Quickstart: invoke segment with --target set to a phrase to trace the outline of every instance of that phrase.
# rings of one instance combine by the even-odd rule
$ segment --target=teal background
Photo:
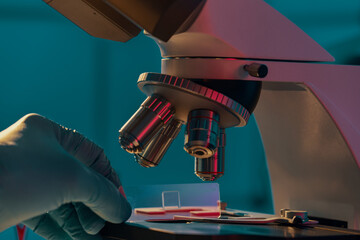
[[[127,185],[174,183],[197,183],[201,182],[193,173],[193,159],[183,151],[183,133],[176,139],[160,165],[153,169],[144,169],[134,162],[132,157],[120,148],[117,141],[119,129],[137,109],[145,97],[137,88],[136,83],[138,76],[143,72],[160,72],[160,51],[154,42],[142,35],[124,44],[91,37],[55,11],[39,0],[0,0],[0,130],[4,129],[27,113],[36,112],[68,127],[78,130],[104,148],[114,167],[120,175],[126,190]],[[339,64],[360,64],[360,1],[356,0],[339,1],[335,0],[266,0],[273,6],[305,31],[333,55]],[[252,117],[247,127],[227,130],[226,173],[219,181],[222,199],[228,202],[230,207],[272,213],[272,200],[265,156],[255,119]],[[0,233],[0,239],[16,239],[15,230],[12,228]],[[43,239],[30,232],[26,235],[28,240]]]

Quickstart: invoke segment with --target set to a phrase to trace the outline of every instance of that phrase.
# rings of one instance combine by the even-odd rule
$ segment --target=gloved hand
[[[121,183],[115,171],[111,166],[102,149],[80,134],[76,132],[63,127],[37,114],[30,114],[25,116],[8,128],[0,133],[0,231],[22,221],[36,233],[48,239],[54,240],[79,239],[102,239],[98,233],[104,225],[105,220],[115,223],[120,223],[128,219],[131,213],[131,207],[119,190]]]

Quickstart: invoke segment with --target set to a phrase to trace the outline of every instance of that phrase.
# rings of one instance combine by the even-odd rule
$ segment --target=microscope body
[[[268,160],[276,213],[280,208],[305,209],[312,216],[347,221],[350,228],[360,229],[360,192],[357,187],[360,182],[360,113],[357,106],[360,102],[360,81],[360,67],[325,64],[334,60],[332,56],[296,26],[262,0],[209,0],[196,2],[191,11],[184,11],[188,17],[164,35],[160,34],[162,24],[145,25],[133,14],[130,22],[147,30],[161,48],[162,58],[162,74],[143,74],[138,83],[140,89],[149,96],[140,109],[120,131],[120,141],[124,149],[135,154],[138,162],[145,167],[157,166],[158,161],[148,161],[144,155],[161,158],[169,145],[178,133],[181,125],[187,122],[185,148],[195,158],[200,167],[218,170],[217,174],[200,174],[203,180],[214,180],[224,174],[224,155],[219,157],[219,152],[224,152],[225,142],[225,127],[245,126],[254,108]],[[129,13],[121,9],[121,1],[109,0],[108,5],[129,17]],[[267,66],[267,74],[259,75],[256,66]],[[175,11],[167,6],[172,14],[158,14],[162,16],[173,16]],[[255,66],[255,72],[250,71],[249,66]],[[251,95],[241,99],[249,90]],[[188,123],[193,119],[197,119],[193,125]],[[154,147],[156,143],[161,143],[161,147]],[[231,87],[224,89],[225,83]],[[245,162],[249,159],[237,159]],[[144,125],[144,118],[149,124]],[[195,128],[194,134],[190,133]]]
[[[262,90],[255,112],[262,137],[268,162],[276,213],[282,208],[305,209],[314,217],[344,220],[352,229],[360,229],[360,193],[357,186],[360,182],[360,113],[358,106],[360,102],[360,84],[358,80],[360,75],[360,66],[345,66],[321,63],[334,61],[333,57],[301,30],[279,13],[261,0],[240,1],[236,0],[223,2],[208,0],[201,13],[188,31],[174,36],[167,42],[157,41],[162,51],[162,73],[190,79],[209,79],[241,81],[255,81],[259,79],[250,75],[243,67],[255,63],[268,66],[268,74],[262,80]]]

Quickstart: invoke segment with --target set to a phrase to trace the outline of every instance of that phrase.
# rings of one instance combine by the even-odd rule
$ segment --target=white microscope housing
[[[143,27],[159,46],[163,57],[161,74],[147,73],[140,76],[138,83],[140,89],[149,96],[138,111],[120,131],[120,141],[124,149],[134,154],[141,165],[148,167],[156,166],[183,124],[187,123],[185,142],[185,149],[196,158],[196,172],[204,180],[214,180],[224,174],[225,127],[245,126],[250,114],[254,111],[261,133],[268,162],[276,212],[281,208],[304,209],[314,216],[347,221],[350,228],[360,229],[360,170],[360,113],[358,105],[360,101],[360,67],[327,64],[335,60],[332,56],[294,24],[262,0],[225,0],[169,1],[163,5],[160,0],[147,1],[137,0],[122,1],[118,0],[77,1],[73,0],[46,0],[47,3],[94,36],[120,41],[126,41],[137,34]],[[224,89],[224,85],[235,86],[232,90]],[[250,92],[245,100],[240,98]]]

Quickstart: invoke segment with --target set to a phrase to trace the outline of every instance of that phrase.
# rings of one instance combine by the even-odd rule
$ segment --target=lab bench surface
[[[109,240],[130,240],[134,239],[165,240],[239,240],[272,239],[300,239],[313,240],[317,239],[330,240],[341,240],[360,239],[360,231],[356,231],[343,228],[338,228],[321,225],[307,226],[300,227],[279,225],[274,224],[272,225],[223,224],[203,223],[162,223],[146,222],[142,222],[117,224],[107,224],[102,231],[103,238]]]

